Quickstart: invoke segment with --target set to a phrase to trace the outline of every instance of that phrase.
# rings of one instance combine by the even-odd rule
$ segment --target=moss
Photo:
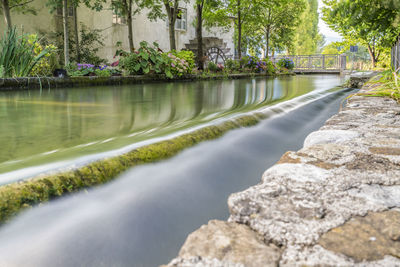
[[[258,123],[259,119],[254,116],[247,115],[242,117],[237,118],[233,121],[228,121],[215,126],[209,126],[174,138],[138,148],[120,156],[105,159],[91,163],[85,166],[72,171],[42,176],[28,180],[3,186],[0,187],[0,224],[5,222],[21,211],[39,203],[46,202],[55,198],[87,188],[106,183],[115,178],[127,169],[137,165],[161,160],[172,157],[184,149],[193,146],[202,141],[215,139],[221,136],[228,131],[236,128],[252,126]]]

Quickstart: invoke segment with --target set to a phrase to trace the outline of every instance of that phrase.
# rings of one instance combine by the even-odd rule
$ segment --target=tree
[[[323,0],[326,6],[323,10],[323,18],[329,26],[331,28],[342,35],[345,40],[351,42],[359,43],[368,49],[373,67],[375,67],[382,53],[393,44],[400,30],[399,22],[400,20],[400,2],[391,0]]]
[[[144,8],[151,4],[154,1],[146,0],[112,0],[111,2],[111,6],[115,14],[119,15],[125,19],[128,27],[128,36],[129,48],[132,53],[134,51],[133,34],[133,17],[141,12],[143,8]]]
[[[69,32],[68,9],[69,7],[68,2],[72,5],[73,10],[74,28],[74,35],[76,47],[77,59],[81,58],[80,57],[79,41],[78,36],[77,15],[76,10],[79,5],[83,4],[93,10],[99,11],[103,8],[103,4],[104,4],[106,0],[71,0],[73,1],[65,0],[48,0],[46,4],[49,8],[50,13],[52,13],[62,6],[63,33],[63,37],[64,43],[63,42],[64,58],[64,64],[67,65],[70,63],[70,57],[69,46],[70,48],[69,39]]]
[[[318,31],[318,23],[319,19],[318,8],[318,0],[306,0],[305,3],[305,11],[301,14],[300,18],[301,24],[296,28],[293,47],[293,53],[299,55],[306,55],[315,54],[319,48],[323,48],[320,43],[323,39],[323,37]]]
[[[300,16],[305,7],[305,3],[304,0],[256,0],[253,8],[254,16],[254,25],[255,27],[253,32],[264,38],[265,42],[265,57],[269,57],[270,48],[277,49],[287,48],[293,40],[295,30],[299,22]]]
[[[175,23],[178,15],[180,15],[178,7],[179,7],[180,0],[145,0],[148,2],[146,7],[150,8],[150,12],[148,14],[148,18],[151,20],[163,19],[167,19],[168,23],[169,30],[170,50],[176,50],[175,29]],[[184,2],[188,2],[190,0],[183,0]],[[164,8],[164,13],[163,11]]]
[[[222,2],[219,0],[196,0],[195,6],[196,12],[196,28],[197,50],[197,55],[196,62],[199,69],[204,69],[204,59],[203,42],[203,38],[202,34],[203,30],[203,25],[204,23],[207,29],[213,26],[217,26],[218,22],[219,14]]]
[[[6,24],[8,29],[12,29],[11,11],[14,10],[17,12],[24,13],[22,14],[30,13],[36,15],[36,12],[34,8],[30,7],[29,3],[30,4],[35,0],[1,0],[0,12],[1,11],[2,11],[5,21]]]

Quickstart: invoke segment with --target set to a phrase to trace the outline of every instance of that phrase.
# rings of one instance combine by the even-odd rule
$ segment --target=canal
[[[262,110],[271,116],[254,127],[232,130],[219,139],[205,142],[185,150],[171,159],[130,169],[111,183],[42,205],[22,214],[0,229],[0,266],[155,266],[167,262],[176,256],[187,235],[211,219],[226,219],[229,214],[226,203],[229,194],[242,190],[259,182],[263,171],[276,162],[285,151],[301,149],[305,136],[323,125],[324,121],[337,112],[342,101],[351,91],[346,89],[334,88],[344,82],[342,77],[331,75],[304,76],[182,83],[152,84],[110,88],[61,89],[46,91],[29,91],[0,93],[0,142],[4,148],[0,153],[0,177],[5,183],[43,171],[84,162],[105,156],[112,151],[122,151],[135,144],[139,144],[233,117],[239,114]]]

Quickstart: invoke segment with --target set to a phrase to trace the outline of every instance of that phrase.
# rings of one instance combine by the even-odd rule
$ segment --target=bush
[[[4,70],[4,66],[2,65],[0,65],[0,78],[5,78]]]
[[[265,70],[268,74],[272,74],[276,73],[276,68],[272,61],[267,58],[265,58],[261,61],[265,62]]]
[[[284,58],[280,59],[277,63],[277,66],[281,67],[279,68],[284,68],[290,70],[292,70],[294,68],[294,64],[293,60],[292,60],[288,58]]]
[[[119,61],[119,66],[130,74],[139,75],[151,73],[151,72],[160,74],[163,73],[169,78],[173,77],[171,70],[171,65],[168,55],[162,54],[157,43],[153,43],[154,47],[150,47],[146,41],[142,41],[138,50],[132,53],[122,52],[121,54],[121,58]]]
[[[120,73],[117,70],[110,68],[106,65],[101,66],[97,66],[90,64],[70,63],[70,64],[66,66],[66,68],[68,75],[73,77],[86,76],[94,76],[105,77],[109,77],[113,75],[117,75]]]
[[[33,51],[35,56],[37,56],[41,54],[44,50],[48,51],[38,62],[33,68],[31,72],[30,71],[30,75],[37,76],[51,76],[53,71],[57,66],[57,48],[53,45],[51,44],[44,46],[40,44],[38,38],[36,34],[33,34],[28,36],[28,44],[34,47]]]
[[[207,65],[207,69],[212,72],[216,72],[218,69],[217,65],[215,63],[211,61],[209,61]]]
[[[181,76],[185,74],[188,74],[192,72],[193,68],[191,68],[189,63],[184,59],[176,56],[171,53],[167,53],[169,54],[164,54],[165,60],[167,63],[173,76]]]
[[[189,67],[188,73],[192,73],[194,68],[195,68],[195,56],[193,52],[189,50],[183,50],[179,52],[177,52],[173,50],[169,52],[178,58],[183,59],[188,63],[188,67]]]
[[[236,60],[231,59],[227,59],[225,62],[225,67],[228,71],[232,72],[233,71],[239,71],[241,69],[240,64],[240,62]]]
[[[104,38],[100,30],[94,29],[90,29],[81,22],[81,27],[79,37],[79,51],[76,51],[76,45],[73,31],[69,31],[69,44],[70,60],[73,62],[81,62],[90,63],[96,65],[106,64],[106,59],[100,58],[97,54],[101,47],[104,47]],[[63,31],[49,33],[49,37],[56,45],[60,50],[60,55],[63,55],[64,51]],[[64,57],[60,56],[58,60],[62,66],[64,63]]]
[[[5,32],[4,36],[0,41],[0,66],[2,66],[3,72],[3,77],[25,77],[29,76],[34,69],[36,65],[40,63],[42,59],[49,55],[55,46],[42,48],[40,52],[37,48],[35,52],[36,45],[38,42],[37,38],[29,40],[29,36],[25,35],[18,36],[16,28],[12,28],[11,30]]]

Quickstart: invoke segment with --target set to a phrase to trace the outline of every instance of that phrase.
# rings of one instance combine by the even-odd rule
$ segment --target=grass
[[[357,95],[368,96],[389,97],[395,100],[400,104],[400,78],[399,74],[391,70],[386,71],[382,72],[378,79],[373,80],[368,82],[368,85],[374,88],[367,92],[355,94]]]

